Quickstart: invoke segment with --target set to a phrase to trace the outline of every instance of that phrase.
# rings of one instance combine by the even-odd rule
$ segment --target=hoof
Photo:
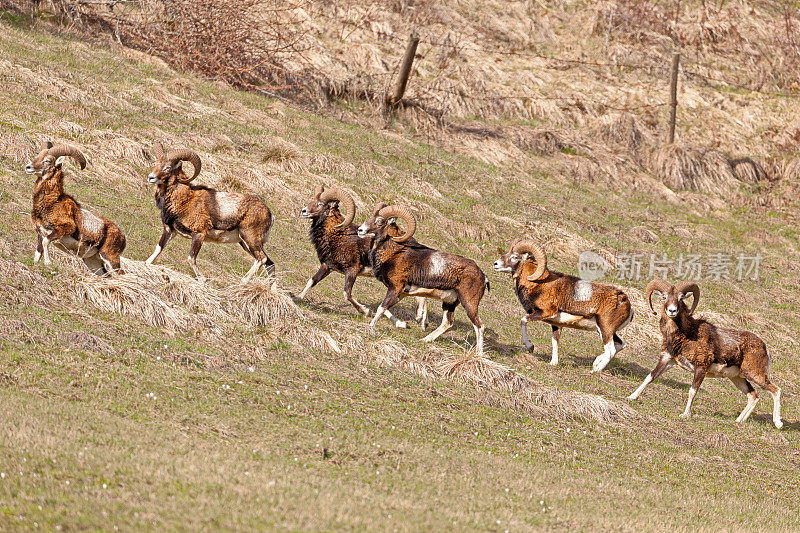
[[[681,413],[679,416],[680,419],[682,419],[686,420],[691,418],[691,414],[687,413]]]
[[[775,425],[776,429],[781,430],[783,426],[784,425],[782,421],[779,421],[775,423]]]
[[[638,398],[633,395],[630,395],[625,398],[630,401],[634,401]]]
[[[398,328],[403,329],[407,329],[407,323],[404,321],[399,321],[394,325]]]

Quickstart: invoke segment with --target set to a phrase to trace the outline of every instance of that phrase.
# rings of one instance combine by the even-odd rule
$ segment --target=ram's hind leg
[[[42,234],[37,231],[37,245],[36,250],[34,256],[34,264],[38,263],[41,258],[43,254]]]
[[[362,315],[369,316],[369,309],[356,300],[352,295],[352,289],[357,277],[358,276],[351,271],[347,271],[345,274],[345,280],[343,294],[346,300],[352,304]]]
[[[423,340],[425,342],[432,342],[442,335],[452,327],[454,323],[454,311],[458,304],[455,302],[452,303],[442,302],[442,322],[438,328],[426,336]]]
[[[423,330],[426,330],[429,324],[427,309],[427,300],[423,297],[416,297],[417,307],[416,315],[415,319],[421,326]]]
[[[475,330],[476,336],[476,349],[478,356],[483,356],[484,332],[485,326],[480,318],[478,314],[478,305],[479,299],[472,299],[460,298],[460,302],[464,308]]]
[[[730,378],[733,383],[747,398],[747,403],[739,416],[737,417],[736,422],[741,423],[746,422],[759,400],[759,395],[747,380],[739,376]]]
[[[549,364],[554,366],[558,364],[559,356],[559,342],[562,328],[558,326],[552,325],[552,351],[551,360]]]
[[[744,377],[750,382],[755,384],[768,392],[773,397],[773,422],[776,428],[780,429],[784,426],[781,420],[781,406],[780,401],[781,389],[772,383],[771,382],[765,372],[758,372],[748,371],[743,368]]]
[[[597,326],[604,348],[604,352],[596,357],[592,366],[592,372],[600,372],[606,367],[617,352],[617,344],[614,339],[615,335],[613,328],[606,324],[599,322]]]

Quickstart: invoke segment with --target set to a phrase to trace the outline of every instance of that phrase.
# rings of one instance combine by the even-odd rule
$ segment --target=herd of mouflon
[[[428,324],[426,298],[442,301],[442,323],[423,339],[431,343],[454,325],[454,311],[460,303],[475,329],[477,354],[482,356],[484,325],[477,308],[489,286],[488,278],[473,260],[426,246],[413,238],[417,225],[409,207],[379,203],[361,226],[354,225],[355,203],[345,190],[318,186],[299,214],[311,220],[310,237],[321,265],[297,298],[303,299],[311,288],[333,271],[344,274],[344,296],[362,315],[369,315],[369,309],[354,298],[351,291],[358,276],[372,276],[386,286],[386,294],[369,324],[372,329],[383,314],[399,328],[407,325],[389,311],[404,296],[416,297],[418,321],[425,330]],[[676,364],[694,374],[683,418],[690,418],[693,399],[705,378],[728,378],[748,399],[736,422],[746,422],[760,397],[754,385],[768,392],[773,400],[773,423],[781,429],[780,390],[769,378],[770,357],[764,342],[752,332],[721,328],[693,315],[699,301],[700,287],[690,280],[671,284],[656,278],[646,286],[645,297],[654,315],[660,315],[659,326],[663,338],[658,363],[628,399],[634,400],[667,369]],[[204,242],[238,243],[255,261],[242,280],[246,282],[262,269],[273,275],[275,266],[265,250],[275,215],[256,195],[224,192],[192,183],[201,171],[201,158],[189,148],[167,151],[158,143],[153,150],[156,162],[146,181],[155,187],[155,198],[164,230],[147,264],[153,263],[176,233],[191,240],[188,261],[196,276],[203,279],[195,261]],[[563,327],[598,331],[604,351],[593,360],[592,372],[601,372],[625,345],[618,333],[633,320],[633,310],[627,295],[615,286],[586,280],[549,269],[544,249],[532,239],[518,239],[506,250],[501,249],[493,270],[509,273],[525,314],[521,320],[521,335],[525,348],[532,349],[527,330],[529,321],[544,322],[552,327],[552,365],[558,364],[558,345]],[[76,147],[47,143],[24,169],[35,176],[31,217],[38,241],[33,263],[50,263],[49,244],[79,256],[93,273],[100,275],[124,275],[119,261],[127,243],[119,225],[86,209],[64,190],[63,161],[69,156],[83,169],[88,161]],[[194,167],[191,178],[183,171],[183,161]],[[653,306],[654,294],[660,299],[660,311]],[[398,218],[405,223],[405,232],[397,223]]]

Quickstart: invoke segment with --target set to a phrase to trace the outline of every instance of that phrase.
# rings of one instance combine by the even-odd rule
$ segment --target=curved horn
[[[693,295],[693,300],[691,309],[689,311],[690,316],[694,311],[698,304],[700,295],[700,291],[699,287],[695,282],[687,281],[680,281],[675,286],[677,292],[682,295],[690,291]]]
[[[339,188],[334,188],[323,192],[319,197],[319,201],[325,203],[333,201],[337,201],[344,205],[346,212],[343,223],[342,222],[335,227],[339,228],[349,226],[352,222],[355,216],[355,204],[353,198],[345,191]]]
[[[671,285],[665,281],[660,279],[652,279],[648,284],[646,288],[645,294],[645,298],[650,308],[654,315],[658,314],[653,307],[651,299],[652,293],[656,291],[660,292],[663,294],[667,294],[671,288]]]
[[[408,207],[392,205],[381,208],[376,215],[385,218],[398,217],[403,219],[408,227],[404,235],[391,238],[396,242],[401,243],[408,241],[414,233],[416,229],[416,220]]]
[[[324,189],[323,185],[318,185],[315,189],[313,194],[313,198],[318,201],[319,201],[320,195],[323,193]]]
[[[536,271],[531,275],[527,277],[527,281],[537,281],[543,278],[547,271],[547,258],[543,249],[539,244],[532,240],[517,240],[512,246],[511,253],[532,253],[537,265]]]
[[[192,177],[187,179],[185,183],[190,182],[196,178],[201,169],[201,161],[198,155],[193,151],[189,149],[180,149],[171,151],[166,155],[167,159],[174,162],[177,161],[188,161],[194,168],[194,173]]]
[[[156,159],[156,160],[160,160],[165,155],[165,151],[163,146],[162,143],[158,142],[153,145],[153,153]]]
[[[75,147],[68,145],[57,145],[48,149],[48,154],[56,158],[63,156],[68,156],[74,159],[79,165],[82,170],[86,167],[87,161],[84,155]]]

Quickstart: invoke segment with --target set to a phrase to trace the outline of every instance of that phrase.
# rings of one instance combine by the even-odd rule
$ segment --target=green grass
[[[493,284],[480,309],[487,326],[487,355],[548,385],[623,400],[654,364],[658,346],[653,339],[622,333],[629,345],[602,375],[588,375],[591,359],[602,350],[594,334],[567,331],[562,338],[562,364],[550,368],[548,328],[535,326],[536,354],[521,350],[517,318],[522,314],[507,278],[490,272],[497,248],[528,232],[547,239],[553,267],[575,273],[578,252],[588,248],[663,253],[761,250],[765,265],[758,283],[704,283],[700,309],[720,313],[757,331],[772,348],[774,380],[784,388],[786,428],[778,433],[770,424],[768,401],[761,402],[748,425],[732,422],[745,402],[728,382],[706,380],[690,421],[678,420],[688,389],[689,376],[673,369],[633,406],[643,417],[626,425],[531,415],[492,391],[421,378],[363,360],[358,353],[323,354],[242,324],[229,335],[175,333],[66,302],[61,310],[14,304],[15,279],[0,279],[0,328],[14,319],[27,325],[23,331],[0,332],[0,417],[0,528],[134,529],[583,530],[796,530],[800,527],[797,387],[800,382],[796,278],[798,236],[787,213],[752,207],[710,210],[658,200],[636,191],[620,193],[516,168],[492,166],[415,141],[289,109],[282,104],[125,58],[119,50],[90,45],[5,17],[0,25],[5,59],[15,68],[0,74],[0,123],[5,133],[80,143],[96,164],[81,173],[70,165],[67,189],[89,207],[119,223],[128,237],[127,257],[145,259],[161,233],[151,190],[143,182],[148,169],[110,158],[99,130],[109,130],[149,147],[166,136],[193,147],[224,134],[233,141],[233,155],[214,154],[249,186],[248,171],[254,169],[269,176],[269,187],[260,193],[278,216],[269,249],[284,287],[298,291],[318,266],[298,210],[318,181],[350,186],[369,209],[378,199],[411,203],[420,215],[419,240],[476,259]],[[20,171],[24,163],[12,154],[0,159],[0,233],[9,245],[2,255],[31,267],[34,237],[28,221],[30,178]],[[340,298],[342,276],[333,274],[312,291],[301,307],[316,314],[320,328],[335,332],[342,323],[366,329],[366,323]],[[303,173],[260,162],[258,147],[266,135],[283,137],[309,156],[325,156],[332,164],[314,163]],[[206,245],[198,263],[206,274],[224,284],[244,273],[251,263],[237,247]],[[157,92],[179,78],[190,82],[191,100],[215,111],[202,115],[158,102]],[[90,101],[20,81],[20,66],[55,76],[69,87],[95,96]],[[475,340],[462,311],[457,311],[457,327],[436,344],[457,353]],[[175,239],[158,260],[186,273],[187,240]],[[398,332],[383,322],[377,332],[421,353],[419,329]],[[359,300],[376,307],[384,290],[366,278],[355,285]],[[70,332],[89,333],[107,342],[109,350],[88,350],[69,342]],[[58,118],[82,125],[84,132],[66,133],[45,122]],[[633,230],[645,225],[661,238],[653,244],[640,241]],[[60,280],[57,266],[34,268],[53,284]],[[676,238],[675,227],[690,228],[692,238]],[[432,185],[441,198],[420,188],[419,179]],[[410,318],[411,306],[401,303],[400,317]],[[652,319],[639,313],[635,322],[652,324]],[[486,238],[473,238],[469,230],[482,229]],[[515,220],[516,226],[487,215]],[[441,319],[434,303],[432,321]]]

